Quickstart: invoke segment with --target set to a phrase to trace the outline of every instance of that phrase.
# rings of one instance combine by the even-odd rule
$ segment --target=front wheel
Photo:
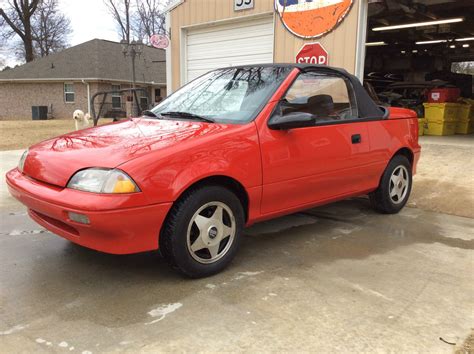
[[[378,189],[368,195],[372,205],[377,211],[388,214],[392,214],[397,213],[404,207],[407,202],[411,192],[412,182],[412,168],[410,162],[404,155],[396,155],[389,163],[381,179]]]
[[[196,278],[208,276],[217,273],[223,269],[231,262],[237,251],[244,222],[244,213],[239,199],[228,189],[218,186],[206,186],[188,192],[173,206],[166,221],[160,236],[160,250],[163,256],[173,268],[190,277]]]

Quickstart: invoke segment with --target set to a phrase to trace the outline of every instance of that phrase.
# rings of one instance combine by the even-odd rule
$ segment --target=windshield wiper
[[[150,110],[145,110],[141,112],[141,115],[144,116],[156,118],[161,118],[157,114]]]
[[[161,115],[166,116],[173,116],[186,119],[195,119],[211,123],[216,123],[213,119],[198,115],[192,113],[175,111],[172,111],[168,112],[164,112],[160,113]]]

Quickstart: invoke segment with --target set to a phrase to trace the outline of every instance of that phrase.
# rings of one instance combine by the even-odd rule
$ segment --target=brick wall
[[[71,119],[74,110],[80,109],[86,112],[88,108],[87,99],[87,85],[80,82],[74,82],[75,98],[75,103],[66,103],[64,99],[64,82],[52,83],[0,83],[0,120],[32,120],[32,106],[48,106],[48,111],[52,110],[52,115],[54,119]],[[98,91],[106,91],[111,89],[111,83],[99,83],[90,83],[91,96]],[[128,88],[130,83],[123,83],[122,88]],[[162,88],[162,92],[166,92],[166,88]],[[112,100],[109,97],[107,101]]]
[[[31,106],[48,106],[48,111],[52,108],[52,114],[55,119],[71,119],[74,110],[79,109],[87,112],[87,91],[86,86],[80,82],[74,82],[75,98],[75,103],[66,103],[64,99],[64,83],[0,83],[0,120],[32,120],[32,115]]]

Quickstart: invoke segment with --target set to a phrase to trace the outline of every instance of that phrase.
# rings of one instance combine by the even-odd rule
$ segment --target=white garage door
[[[265,63],[269,63],[273,62],[273,17],[258,19],[250,21],[241,21],[230,24],[212,26],[188,31],[186,36],[185,77],[185,81],[187,82],[213,69],[236,65],[241,65]]]

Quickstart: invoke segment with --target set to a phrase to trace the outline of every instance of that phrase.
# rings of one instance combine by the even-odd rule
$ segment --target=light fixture
[[[382,27],[377,27],[371,29],[374,31],[386,31],[400,29],[429,26],[444,24],[461,22],[464,21],[464,18],[452,18],[450,19],[439,20],[424,22],[412,23],[397,25],[386,26]]]
[[[401,54],[405,54],[406,52],[407,51],[403,50],[402,49]]]
[[[414,44],[421,45],[430,44],[445,43],[448,41],[446,40],[431,40],[427,41],[419,41]]]
[[[388,44],[382,41],[379,42],[369,42],[364,45],[369,46],[384,46]]]
[[[412,53],[418,53],[418,50],[412,50]]]
[[[464,38],[460,38],[454,40],[456,41],[474,41],[474,37],[468,37]]]
[[[471,46],[468,44],[463,44],[462,47],[464,48],[468,48]]]
[[[457,46],[453,45],[448,46],[453,49],[456,48],[456,47]]]

